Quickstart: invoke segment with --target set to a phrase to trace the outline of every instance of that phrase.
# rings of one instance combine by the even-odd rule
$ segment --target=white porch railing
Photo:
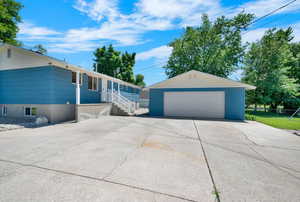
[[[117,92],[116,91],[112,92],[111,91],[109,92],[101,92],[103,97],[104,96],[106,97],[103,99],[107,101],[105,102],[110,102],[115,104],[119,107],[125,111],[129,113],[134,113],[137,108],[138,105],[134,102],[131,101]]]

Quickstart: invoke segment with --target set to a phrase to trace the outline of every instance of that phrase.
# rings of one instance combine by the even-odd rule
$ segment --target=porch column
[[[120,83],[118,83],[118,95],[120,95]]]
[[[111,100],[113,103],[113,99],[114,87],[114,83],[112,79],[111,84]]]
[[[76,73],[76,104],[80,104],[80,73],[78,70]]]

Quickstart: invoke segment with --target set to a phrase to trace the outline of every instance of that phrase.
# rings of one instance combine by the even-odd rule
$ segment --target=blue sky
[[[231,17],[243,10],[254,14],[259,17],[285,4],[291,0],[259,0],[253,1],[237,0],[152,0],[46,0],[37,1],[19,0],[24,6],[21,12],[23,21],[20,25],[20,30],[18,37],[28,49],[40,43],[48,49],[48,55],[61,59],[65,59],[68,62],[92,70],[93,52],[96,48],[104,45],[113,44],[117,50],[137,53],[137,59],[134,71],[145,75],[145,80],[148,85],[164,80],[166,77],[162,68],[171,52],[167,44],[182,34],[184,27],[189,26],[196,26],[200,24],[201,15],[206,12],[212,20],[221,15]],[[300,41],[300,0],[290,6],[271,16],[252,25],[247,33],[243,34],[243,42],[256,40],[262,36],[266,29],[273,27],[280,27],[285,28],[290,26],[294,29],[295,41]],[[239,80],[239,73],[235,73],[230,78]]]

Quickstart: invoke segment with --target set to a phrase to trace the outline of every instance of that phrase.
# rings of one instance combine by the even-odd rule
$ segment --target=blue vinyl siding
[[[168,92],[173,91],[171,92],[190,91],[224,91],[225,93],[225,117],[226,119],[237,120],[244,120],[245,106],[245,89],[243,88],[177,88],[173,89],[169,88],[171,89],[150,89],[150,100],[149,107],[150,115],[153,116],[164,116],[164,92]]]
[[[0,71],[0,103],[3,104],[66,104],[68,101],[71,105],[76,103],[76,85],[72,84],[71,77],[72,71],[52,66],[46,66],[44,67],[38,67],[22,69]],[[87,75],[83,74],[83,83],[81,87],[81,103],[99,103],[100,101],[101,79],[98,83],[99,86],[98,91],[94,91],[88,90],[88,82]]]
[[[0,103],[3,104],[48,104],[54,102],[53,95],[53,77],[52,79],[53,67],[35,67],[37,68],[32,68],[12,70],[6,70],[0,71]]]
[[[53,93],[54,97],[54,104],[64,104],[68,102],[71,104],[75,104],[76,102],[76,85],[72,83],[71,76],[71,71],[65,69],[54,67],[53,68],[53,91],[56,93]],[[101,87],[101,81],[99,78],[98,85],[98,91],[93,91],[88,89],[88,76],[85,74],[83,74],[83,79],[82,84],[80,88],[80,100],[81,104],[94,103],[99,103],[101,99],[101,93],[100,95]]]
[[[41,67],[36,67],[23,69],[7,70],[0,71],[0,104],[64,104],[68,103],[72,104],[76,104],[76,85],[72,83],[72,71],[54,66],[45,66]],[[80,91],[81,93],[81,104],[92,103],[99,103],[101,99],[101,94],[102,84],[101,79],[98,79],[98,90],[96,91],[88,90],[88,76],[83,73],[83,79]],[[133,101],[138,101],[140,90],[137,90],[136,93],[129,93],[129,86],[122,85],[121,92],[122,95]],[[108,89],[111,89],[112,82],[108,80]],[[114,89],[117,90],[117,83],[114,83]]]

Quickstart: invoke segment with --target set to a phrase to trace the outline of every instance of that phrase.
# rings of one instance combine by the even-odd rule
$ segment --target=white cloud
[[[272,27],[265,27],[261,28],[255,29],[248,31],[247,31],[242,35],[242,39],[243,43],[250,42],[254,42],[262,38],[262,37],[267,30],[271,28]],[[297,23],[286,26],[282,26],[277,28],[283,28],[285,29],[289,27],[289,26],[292,27],[294,32],[293,33],[294,37],[293,41],[300,41],[300,22]]]
[[[34,36],[39,37],[43,36],[56,35],[61,34],[61,33],[51,29],[44,27],[40,27],[34,25],[34,24],[27,22],[23,22],[25,23],[20,23],[18,26],[20,30],[19,29],[19,34],[22,35]]]
[[[74,6],[74,8],[75,8],[83,13],[87,14],[90,17],[95,20],[99,21],[105,17],[115,17],[119,15],[119,13],[117,7],[117,0],[95,0],[91,2],[88,2],[84,0],[77,0]]]
[[[119,0],[76,0],[74,8],[96,21],[95,27],[80,27],[60,32],[44,27],[40,27],[28,22],[22,23],[20,25],[19,39],[30,42],[43,42],[49,44],[50,51],[63,52],[69,52],[88,51],[92,50],[101,43],[108,42],[113,43],[118,46],[129,46],[136,45],[151,41],[151,39],[144,39],[144,34],[150,31],[161,31],[175,29],[187,26],[199,25],[201,21],[201,15],[206,12],[212,20],[218,16],[223,15],[233,15],[243,10],[247,12],[254,12],[258,17],[286,3],[284,0],[263,0],[251,1],[236,7],[222,7],[219,0],[208,1],[204,0],[139,0],[134,5],[133,13],[125,15],[121,13],[118,6]],[[139,60],[149,57],[160,59],[160,54],[170,54],[170,48],[163,46],[145,52],[138,55]],[[267,28],[261,28],[250,31],[243,36],[243,41],[254,41],[262,36],[264,32]],[[282,10],[281,12],[295,11],[300,8],[300,2],[296,2],[291,6]],[[296,38],[299,38],[299,31],[297,32]],[[300,30],[300,24],[297,29]]]
[[[171,21],[176,19],[180,20],[179,26],[188,26],[199,25],[201,18],[202,14],[207,13],[210,17],[214,18],[218,15],[221,15],[222,9],[220,5],[219,0],[212,1],[202,0],[163,0],[165,1],[157,0],[151,0],[153,1],[145,0],[141,0],[136,3],[139,12],[144,14],[144,15],[167,19]]]
[[[62,53],[71,53],[83,51],[89,51],[93,50],[97,48],[97,44],[89,42],[81,43],[71,43],[65,42],[63,43],[59,43],[49,44],[47,47],[49,52]]]
[[[294,36],[295,36],[293,40],[294,41],[298,41],[299,43],[300,39],[300,22],[296,24],[295,24],[292,26],[291,27],[293,28],[294,32]]]
[[[278,8],[283,5],[284,5],[289,2],[286,0],[259,0],[255,1],[251,1],[234,8],[231,11],[232,14],[235,14],[239,12],[244,11],[248,13],[252,13],[256,15],[258,17],[260,17]],[[292,12],[296,11],[300,9],[300,3],[298,0],[290,5],[276,12],[276,14],[287,12]]]
[[[260,38],[264,35],[265,31],[269,28],[258,28],[260,29],[256,29],[244,32],[244,34],[242,36],[242,41],[243,43],[250,42],[248,43],[255,42],[257,40],[262,39]]]
[[[159,46],[161,47],[154,48],[150,50],[143,52],[137,54],[136,59],[139,61],[151,59],[153,59],[153,58],[157,60],[161,63],[163,63],[167,61],[172,52],[172,48],[168,46]]]

